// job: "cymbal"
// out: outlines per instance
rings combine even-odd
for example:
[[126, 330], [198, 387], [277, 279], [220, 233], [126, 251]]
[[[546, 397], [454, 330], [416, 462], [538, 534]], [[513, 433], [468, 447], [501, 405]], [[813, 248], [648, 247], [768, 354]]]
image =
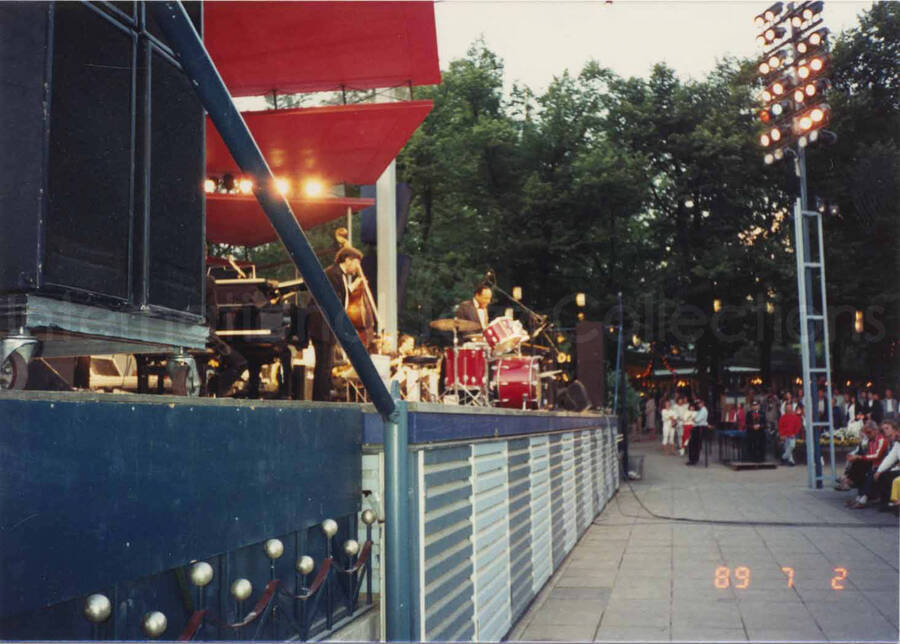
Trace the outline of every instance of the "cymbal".
[[455, 330], [460, 333], [468, 333], [480, 331], [482, 326], [479, 323], [467, 320], [446, 318], [448, 319], [438, 319], [430, 322], [430, 327], [436, 330], [441, 331], [451, 332]]

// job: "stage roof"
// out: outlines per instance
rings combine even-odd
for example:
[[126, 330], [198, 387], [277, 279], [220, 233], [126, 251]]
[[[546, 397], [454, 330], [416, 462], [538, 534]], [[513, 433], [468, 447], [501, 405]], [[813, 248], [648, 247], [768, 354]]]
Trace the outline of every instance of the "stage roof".
[[[432, 107], [431, 101], [348, 105], [280, 110], [245, 112], [243, 117], [274, 174], [295, 184], [311, 177], [326, 183], [373, 184], [424, 119]], [[207, 119], [207, 169], [210, 174], [241, 173], [212, 123]]]
[[438, 58], [433, 2], [211, 2], [204, 2], [204, 36], [205, 44], [232, 96], [260, 95], [272, 92], [289, 93], [400, 86], [438, 84], [441, 80]]
[[[214, 243], [223, 243], [248, 246], [255, 246], [277, 240], [277, 236], [275, 232], [254, 195], [211, 193], [206, 195], [206, 230], [207, 240]], [[353, 211], [358, 211], [374, 204], [374, 199], [352, 198], [321, 198], [319, 199], [290, 199], [289, 202], [294, 214], [301, 226], [305, 229], [346, 215], [348, 207]]]

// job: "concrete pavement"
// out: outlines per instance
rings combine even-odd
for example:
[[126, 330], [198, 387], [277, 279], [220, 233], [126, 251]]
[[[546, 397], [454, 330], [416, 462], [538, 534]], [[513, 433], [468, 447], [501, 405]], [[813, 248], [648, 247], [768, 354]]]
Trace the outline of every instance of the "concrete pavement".
[[[656, 444], [635, 449], [644, 455], [644, 480], [623, 486], [510, 633], [508, 640], [650, 641], [898, 641], [898, 518], [872, 510], [848, 510], [843, 505], [848, 493], [807, 490], [804, 467], [736, 472], [711, 461], [709, 467], [685, 467], [683, 458], [663, 455]], [[684, 522], [654, 516], [694, 519]], [[766, 525], [782, 522], [802, 525]]]

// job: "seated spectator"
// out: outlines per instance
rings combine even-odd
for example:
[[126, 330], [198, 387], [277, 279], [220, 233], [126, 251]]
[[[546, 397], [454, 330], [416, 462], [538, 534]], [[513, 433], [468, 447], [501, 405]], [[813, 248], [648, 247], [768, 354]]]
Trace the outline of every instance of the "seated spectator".
[[897, 423], [890, 421], [884, 421], [881, 427], [885, 435], [890, 437], [893, 441], [892, 447], [873, 474], [873, 491], [879, 502], [879, 510], [884, 511], [888, 510], [889, 497], [894, 480], [900, 478], [900, 430]]
[[889, 445], [882, 429], [871, 421], [867, 421], [867, 427], [872, 427], [866, 453], [862, 456], [858, 456], [853, 460], [859, 460], [863, 462], [864, 478], [857, 487], [859, 493], [855, 500], [847, 503], [851, 508], [858, 509], [866, 507], [873, 487], [873, 476], [875, 471], [887, 454]]
[[778, 433], [783, 443], [783, 452], [781, 458], [781, 462], [786, 465], [793, 466], [795, 465], [793, 453], [797, 437], [800, 433], [803, 427], [803, 422], [802, 418], [803, 408], [802, 404], [798, 404], [794, 410], [789, 411], [778, 420]]
[[864, 470], [866, 463], [857, 457], [865, 454], [867, 450], [869, 440], [872, 435], [873, 425], [866, 428], [861, 420], [853, 422], [859, 424], [859, 443], [852, 451], [848, 453], [844, 473], [835, 487], [836, 490], [843, 491], [847, 491], [860, 484], [865, 474]]

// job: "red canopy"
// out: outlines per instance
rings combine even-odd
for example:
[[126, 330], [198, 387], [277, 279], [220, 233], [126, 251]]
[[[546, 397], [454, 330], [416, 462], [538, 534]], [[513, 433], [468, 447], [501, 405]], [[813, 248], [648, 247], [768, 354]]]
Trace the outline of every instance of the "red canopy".
[[212, 2], [204, 2], [204, 41], [232, 96], [258, 95], [271, 92], [288, 93], [399, 86], [437, 84], [441, 81], [438, 59], [433, 2]]
[[[211, 242], [250, 246], [255, 246], [277, 240], [277, 236], [254, 195], [211, 193], [206, 195], [206, 230], [207, 240]], [[355, 212], [374, 205], [374, 199], [356, 198], [322, 198], [320, 199], [290, 199], [289, 203], [301, 227], [308, 228], [346, 215], [348, 207]]]
[[[327, 183], [348, 183], [364, 185], [374, 183], [427, 115], [432, 107], [432, 101], [412, 101], [406, 102], [348, 105], [248, 112], [242, 113], [257, 143], [275, 175], [296, 184], [308, 177]], [[239, 175], [239, 170], [211, 121], [207, 120], [207, 170], [213, 174], [233, 173]]]

